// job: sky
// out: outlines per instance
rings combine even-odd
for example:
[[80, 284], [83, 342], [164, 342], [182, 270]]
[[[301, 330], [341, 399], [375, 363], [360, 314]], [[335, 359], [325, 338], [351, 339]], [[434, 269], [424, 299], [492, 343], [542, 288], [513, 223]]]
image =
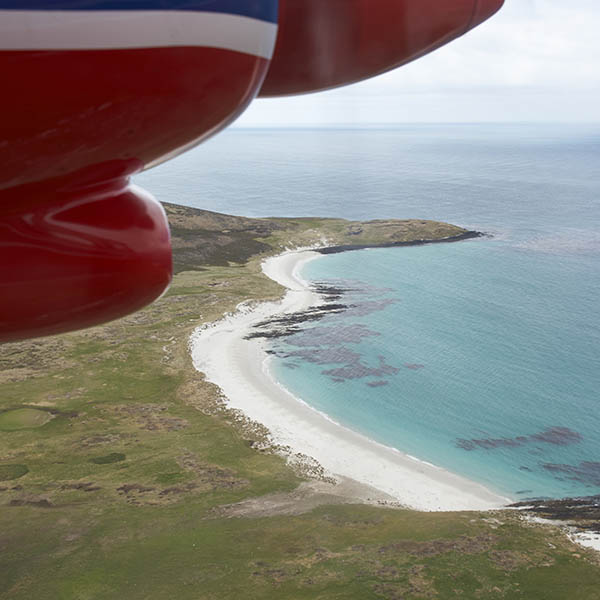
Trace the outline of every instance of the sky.
[[471, 32], [421, 59], [388, 73], [360, 83], [321, 93], [285, 98], [255, 100], [235, 125], [244, 127], [269, 126], [299, 126], [315, 124], [442, 122], [600, 122], [600, 0], [506, 0], [501, 11]]

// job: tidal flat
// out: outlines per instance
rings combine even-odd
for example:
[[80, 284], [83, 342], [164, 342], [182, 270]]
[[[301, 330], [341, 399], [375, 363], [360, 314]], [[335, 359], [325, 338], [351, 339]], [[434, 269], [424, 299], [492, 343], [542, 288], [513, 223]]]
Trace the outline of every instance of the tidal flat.
[[[267, 431], [225, 407], [220, 391], [193, 368], [188, 346], [189, 335], [200, 324], [217, 320], [242, 302], [272, 300], [282, 296], [282, 288], [262, 275], [260, 264], [265, 257], [294, 246], [378, 244], [459, 236], [465, 230], [430, 221], [351, 223], [338, 219], [246, 219], [166, 204], [172, 227], [176, 276], [169, 292], [151, 307], [124, 319], [77, 333], [4, 345], [0, 351], [0, 411], [14, 411], [0, 438], [0, 597], [15, 599], [129, 599], [340, 598], [348, 599], [451, 598], [600, 599], [600, 555], [573, 544], [559, 528], [527, 522], [518, 511], [423, 513], [385, 504], [360, 504], [362, 490], [323, 481], [318, 469], [293, 468], [267, 444]], [[53, 415], [40, 425], [39, 412]]]

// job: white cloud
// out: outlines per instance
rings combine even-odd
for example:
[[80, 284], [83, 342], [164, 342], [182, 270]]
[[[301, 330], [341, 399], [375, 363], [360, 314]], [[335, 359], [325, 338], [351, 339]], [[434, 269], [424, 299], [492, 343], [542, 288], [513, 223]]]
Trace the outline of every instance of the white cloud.
[[239, 123], [244, 125], [360, 122], [545, 120], [550, 121], [600, 121], [600, 1], [589, 0], [506, 0], [506, 4], [498, 14], [462, 38], [427, 56], [404, 67], [362, 83], [310, 96], [255, 101]]

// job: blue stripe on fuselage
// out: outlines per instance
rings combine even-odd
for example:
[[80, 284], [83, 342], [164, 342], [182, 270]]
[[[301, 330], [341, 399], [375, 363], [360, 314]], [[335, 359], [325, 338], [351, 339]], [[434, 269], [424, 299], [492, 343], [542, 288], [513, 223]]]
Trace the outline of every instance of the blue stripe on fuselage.
[[173, 10], [214, 12], [232, 14], [277, 23], [278, 0], [0, 0], [0, 10], [41, 10], [45, 11], [58, 10], [88, 10], [92, 11], [109, 10]]

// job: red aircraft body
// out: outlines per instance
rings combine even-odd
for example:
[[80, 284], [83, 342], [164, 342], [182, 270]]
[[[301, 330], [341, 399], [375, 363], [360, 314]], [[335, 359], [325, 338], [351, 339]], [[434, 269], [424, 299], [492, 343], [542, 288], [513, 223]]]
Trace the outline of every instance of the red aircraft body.
[[0, 342], [58, 333], [102, 323], [137, 310], [160, 296], [169, 285], [172, 271], [168, 224], [159, 202], [129, 182], [130, 175], [169, 159], [209, 138], [237, 118], [256, 96], [276, 96], [314, 92], [359, 81], [405, 64], [466, 33], [496, 12], [504, 0], [0, 0], [0, 69], [4, 86], [0, 101]]

